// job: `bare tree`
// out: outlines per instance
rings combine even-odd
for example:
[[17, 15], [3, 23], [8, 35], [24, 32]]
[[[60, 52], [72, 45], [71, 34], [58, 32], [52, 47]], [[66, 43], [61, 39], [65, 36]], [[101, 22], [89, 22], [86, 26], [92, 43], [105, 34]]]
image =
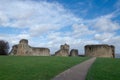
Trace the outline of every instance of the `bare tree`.
[[9, 51], [9, 43], [3, 40], [0, 40], [0, 55], [7, 55]]

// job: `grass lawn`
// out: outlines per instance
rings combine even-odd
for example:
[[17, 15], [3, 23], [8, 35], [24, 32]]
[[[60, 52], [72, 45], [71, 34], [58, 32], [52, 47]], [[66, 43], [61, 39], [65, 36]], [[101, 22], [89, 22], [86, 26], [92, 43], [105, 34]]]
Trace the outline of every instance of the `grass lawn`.
[[0, 80], [49, 80], [54, 77], [54, 76], [67, 69], [89, 58], [85, 57], [50, 57], [52, 56], [48, 57], [32, 56], [0, 56]]
[[95, 62], [90, 69], [87, 76], [86, 80], [120, 80], [120, 59], [106, 58], [97, 58]]

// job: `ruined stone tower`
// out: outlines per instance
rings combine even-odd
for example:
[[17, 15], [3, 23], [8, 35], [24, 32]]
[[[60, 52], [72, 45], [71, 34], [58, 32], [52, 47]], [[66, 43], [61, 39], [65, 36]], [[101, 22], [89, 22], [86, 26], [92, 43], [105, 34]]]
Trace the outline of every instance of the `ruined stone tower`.
[[17, 55], [30, 55], [31, 49], [29, 45], [28, 47], [28, 41], [29, 40], [24, 39], [20, 40], [17, 51]]
[[72, 49], [70, 52], [70, 56], [78, 56], [78, 50], [76, 49]]
[[60, 46], [60, 51], [59, 49], [56, 53], [55, 51], [55, 56], [69, 56], [69, 45], [65, 44]]
[[29, 46], [28, 44], [28, 40], [24, 39], [20, 40], [20, 41], [18, 45], [14, 45], [12, 48], [11, 52], [9, 52], [13, 55], [17, 55], [26, 56], [24, 55], [29, 56], [49, 56], [50, 54], [50, 50], [47, 48], [33, 47]]
[[96, 57], [110, 57], [114, 58], [115, 56], [114, 46], [112, 45], [100, 44], [102, 45], [86, 45], [85, 48], [85, 56]]
[[61, 45], [61, 49], [64, 49], [69, 50], [69, 45], [65, 43], [64, 45]]

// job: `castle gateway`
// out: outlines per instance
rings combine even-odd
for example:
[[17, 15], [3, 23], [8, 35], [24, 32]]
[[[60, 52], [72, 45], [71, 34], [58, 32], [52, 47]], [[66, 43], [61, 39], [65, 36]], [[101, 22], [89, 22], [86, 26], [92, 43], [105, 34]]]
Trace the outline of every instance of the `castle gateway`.
[[109, 57], [114, 58], [115, 56], [115, 47], [112, 45], [103, 44], [99, 45], [86, 45], [85, 48], [85, 56], [96, 57]]

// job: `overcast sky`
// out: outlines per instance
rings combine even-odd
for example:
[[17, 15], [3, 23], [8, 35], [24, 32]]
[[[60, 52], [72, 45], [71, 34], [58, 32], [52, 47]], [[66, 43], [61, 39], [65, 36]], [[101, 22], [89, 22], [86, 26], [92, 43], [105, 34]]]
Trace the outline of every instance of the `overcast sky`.
[[25, 38], [23, 39], [28, 39], [31, 46], [38, 47], [47, 47], [51, 49], [52, 54], [59, 49], [60, 45], [65, 43], [69, 44], [71, 48], [79, 49], [79, 53], [84, 53], [84, 46], [87, 44], [104, 44], [115, 45], [116, 49], [116, 53], [120, 53], [120, 0], [0, 0], [0, 39], [6, 40], [10, 43], [10, 47], [11, 46], [15, 44], [18, 44], [19, 40]]

